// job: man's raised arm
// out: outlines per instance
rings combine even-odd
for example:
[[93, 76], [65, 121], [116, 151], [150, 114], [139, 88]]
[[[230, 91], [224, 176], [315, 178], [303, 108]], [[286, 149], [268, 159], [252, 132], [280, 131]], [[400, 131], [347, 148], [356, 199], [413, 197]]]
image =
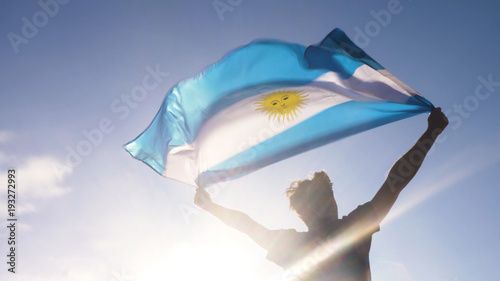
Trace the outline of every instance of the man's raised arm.
[[227, 225], [235, 229], [248, 235], [253, 240], [262, 247], [267, 248], [266, 242], [270, 232], [268, 229], [256, 222], [246, 214], [242, 212], [224, 207], [212, 202], [211, 198], [207, 191], [202, 188], [197, 188], [195, 196], [194, 203], [198, 206], [219, 219]]
[[422, 164], [425, 157], [437, 138], [448, 125], [448, 120], [444, 114], [442, 113], [440, 107], [433, 110], [428, 118], [428, 128], [409, 151], [402, 156], [392, 167], [385, 181], [382, 186], [371, 201], [375, 211], [377, 213], [379, 220], [379, 224], [383, 220], [395, 202], [402, 189], [410, 182], [417, 172]]

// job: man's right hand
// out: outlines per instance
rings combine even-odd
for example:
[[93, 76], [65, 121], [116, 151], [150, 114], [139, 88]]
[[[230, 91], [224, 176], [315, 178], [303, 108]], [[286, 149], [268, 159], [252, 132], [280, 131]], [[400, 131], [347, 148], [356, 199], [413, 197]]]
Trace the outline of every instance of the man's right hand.
[[431, 113], [428, 118], [428, 128], [431, 130], [437, 129], [441, 131], [438, 133], [440, 133], [446, 128], [449, 123], [448, 119], [444, 113], [443, 114], [440, 107], [434, 109]]
[[196, 189], [196, 193], [194, 199], [194, 203], [201, 208], [205, 210], [207, 210], [210, 206], [212, 203], [212, 201], [209, 193], [204, 189], [200, 187]]

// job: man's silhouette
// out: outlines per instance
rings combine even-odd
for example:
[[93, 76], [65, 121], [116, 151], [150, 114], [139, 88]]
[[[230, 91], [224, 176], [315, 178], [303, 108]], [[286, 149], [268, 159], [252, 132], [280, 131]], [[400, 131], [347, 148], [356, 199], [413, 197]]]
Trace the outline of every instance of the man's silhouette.
[[385, 181], [371, 201], [359, 206], [345, 217], [338, 218], [337, 205], [333, 195], [332, 183], [324, 171], [318, 172], [310, 179], [293, 182], [286, 192], [290, 202], [290, 207], [307, 226], [308, 232], [298, 232], [292, 229], [284, 230], [269, 230], [256, 222], [244, 213], [223, 207], [212, 202], [208, 193], [199, 187], [195, 196], [195, 203], [228, 225], [246, 234], [259, 245], [268, 251], [267, 258], [286, 269], [286, 278], [292, 280], [307, 280], [364, 281], [371, 280], [369, 257], [372, 235], [379, 230], [380, 223], [386, 216], [403, 188], [407, 185], [417, 172], [434, 142], [448, 124], [448, 120], [438, 107], [428, 116], [428, 128], [411, 149], [393, 165]]

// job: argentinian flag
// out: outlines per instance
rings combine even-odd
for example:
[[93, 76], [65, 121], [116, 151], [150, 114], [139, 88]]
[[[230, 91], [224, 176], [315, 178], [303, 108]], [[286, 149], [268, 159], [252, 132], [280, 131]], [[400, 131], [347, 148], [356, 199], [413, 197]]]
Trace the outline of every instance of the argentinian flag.
[[134, 157], [146, 163], [161, 175], [195, 186], [205, 186], [241, 176], [273, 163], [353, 134], [432, 110], [434, 106], [414, 90], [397, 79], [352, 42], [341, 30], [335, 29], [318, 45], [306, 47], [301, 45], [272, 41], [257, 41], [231, 52], [217, 63], [209, 67], [196, 77], [183, 81], [170, 90], [154, 120], [144, 132], [124, 147]]

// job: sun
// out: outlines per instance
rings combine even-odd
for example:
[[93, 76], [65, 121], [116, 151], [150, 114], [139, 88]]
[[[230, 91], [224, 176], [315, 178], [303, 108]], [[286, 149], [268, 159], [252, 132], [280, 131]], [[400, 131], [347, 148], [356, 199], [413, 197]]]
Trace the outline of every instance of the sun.
[[281, 91], [276, 91], [269, 94], [263, 96], [255, 103], [256, 111], [261, 112], [269, 116], [269, 119], [273, 118], [274, 119], [278, 118], [278, 121], [285, 120], [285, 116], [288, 121], [289, 121], [294, 119], [298, 114], [305, 104], [306, 98], [308, 95], [300, 91], [292, 91], [285, 90]]

